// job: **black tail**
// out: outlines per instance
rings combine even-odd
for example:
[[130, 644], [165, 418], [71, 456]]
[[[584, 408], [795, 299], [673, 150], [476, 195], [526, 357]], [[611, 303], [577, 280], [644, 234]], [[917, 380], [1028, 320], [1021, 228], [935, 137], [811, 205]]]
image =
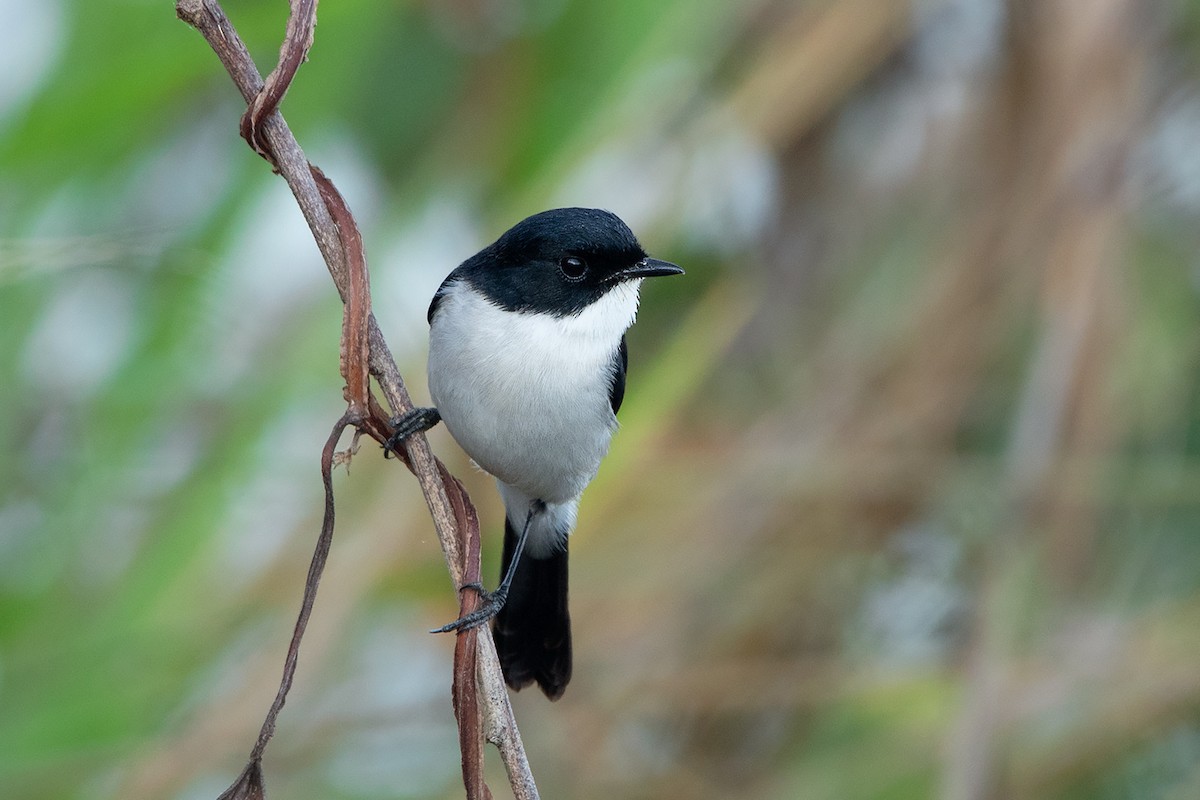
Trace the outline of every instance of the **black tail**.
[[[505, 604], [495, 618], [493, 635], [506, 682], [513, 690], [519, 690], [535, 681], [550, 700], [556, 700], [562, 695], [571, 677], [572, 661], [570, 622], [567, 602], [568, 590], [568, 555], [565, 541], [562, 550], [542, 559], [532, 557], [528, 551], [521, 555]], [[506, 516], [501, 576], [506, 574], [519, 536]]]

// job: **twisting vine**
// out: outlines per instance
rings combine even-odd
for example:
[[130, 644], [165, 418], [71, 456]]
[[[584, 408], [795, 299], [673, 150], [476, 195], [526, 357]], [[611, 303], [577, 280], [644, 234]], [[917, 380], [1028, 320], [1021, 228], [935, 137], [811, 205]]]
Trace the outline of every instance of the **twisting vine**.
[[[310, 164], [277, 108], [313, 42], [317, 0], [292, 0], [279, 60], [265, 82], [218, 0], [176, 0], [177, 16], [201, 32], [249, 105], [239, 124], [242, 137], [287, 181], [312, 232], [344, 304], [340, 364], [347, 409], [334, 426], [322, 452], [321, 467], [325, 493], [325, 514], [306, 582], [302, 605], [287, 653], [279, 690], [268, 712], [243, 772], [219, 800], [260, 800], [265, 797], [261, 762], [294, 676], [300, 646], [333, 535], [334, 509], [331, 474], [334, 464], [350, 456], [335, 449], [346, 428], [355, 428], [354, 443], [364, 434], [383, 444], [393, 432], [392, 420], [413, 408], [402, 378], [371, 311], [369, 279], [361, 233], [346, 203], [327, 176]], [[457, 632], [451, 696], [458, 725], [464, 784], [468, 798], [491, 798], [483, 776], [484, 740], [498, 747], [515, 797], [522, 800], [538, 797], [509, 700], [489, 628], [485, 626]], [[480, 581], [480, 540], [477, 514], [463, 486], [432, 453], [423, 434], [408, 438], [399, 456], [421, 485], [455, 588]], [[460, 591], [460, 616], [475, 609], [478, 594]], [[394, 415], [389, 415], [371, 390], [373, 376]]]

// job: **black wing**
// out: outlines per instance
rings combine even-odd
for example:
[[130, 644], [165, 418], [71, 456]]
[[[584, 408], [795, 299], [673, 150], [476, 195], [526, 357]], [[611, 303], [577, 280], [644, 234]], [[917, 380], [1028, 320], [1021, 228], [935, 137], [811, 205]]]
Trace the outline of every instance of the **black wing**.
[[431, 301], [427, 314], [427, 322], [431, 324], [434, 316], [439, 305], [450, 284], [460, 279], [457, 269], [449, 274], [439, 287]]
[[623, 335], [618, 348], [613, 356], [612, 367], [613, 373], [610, 388], [610, 402], [614, 415], [618, 412], [622, 404], [625, 391], [628, 359], [626, 339]]

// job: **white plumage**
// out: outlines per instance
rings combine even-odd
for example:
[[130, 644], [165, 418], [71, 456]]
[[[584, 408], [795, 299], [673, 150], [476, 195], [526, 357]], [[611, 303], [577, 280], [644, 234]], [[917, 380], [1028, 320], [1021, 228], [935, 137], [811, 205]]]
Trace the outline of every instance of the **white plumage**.
[[430, 392], [445, 424], [458, 443], [479, 466], [497, 479], [510, 521], [519, 532], [535, 499], [546, 503], [546, 512], [534, 516], [527, 546], [533, 558], [549, 555], [573, 525], [580, 494], [597, 472], [617, 425], [609, 400], [614, 358], [622, 337], [636, 317], [640, 279], [618, 283], [595, 302], [573, 315], [507, 311], [486, 298], [463, 279], [445, 285], [431, 324], [429, 362]]

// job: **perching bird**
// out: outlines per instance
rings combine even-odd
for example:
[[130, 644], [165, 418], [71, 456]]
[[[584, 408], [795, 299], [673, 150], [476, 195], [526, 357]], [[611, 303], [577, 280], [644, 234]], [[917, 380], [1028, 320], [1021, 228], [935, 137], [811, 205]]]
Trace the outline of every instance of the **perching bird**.
[[561, 697], [572, 671], [570, 622], [567, 604], [567, 538], [574, 526], [580, 497], [607, 453], [625, 390], [627, 358], [625, 333], [635, 319], [640, 284], [643, 278], [684, 273], [677, 265], [648, 257], [626, 224], [609, 211], [565, 207], [543, 212], [523, 220], [449, 274], [430, 304], [429, 388], [436, 408], [417, 409], [399, 420], [389, 447], [442, 419], [456, 441], [478, 466], [495, 477], [506, 511], [502, 580], [497, 591], [486, 595], [480, 610], [440, 629], [450, 630], [479, 624], [494, 616], [494, 638], [507, 684], [517, 690], [535, 681], [550, 699]]

